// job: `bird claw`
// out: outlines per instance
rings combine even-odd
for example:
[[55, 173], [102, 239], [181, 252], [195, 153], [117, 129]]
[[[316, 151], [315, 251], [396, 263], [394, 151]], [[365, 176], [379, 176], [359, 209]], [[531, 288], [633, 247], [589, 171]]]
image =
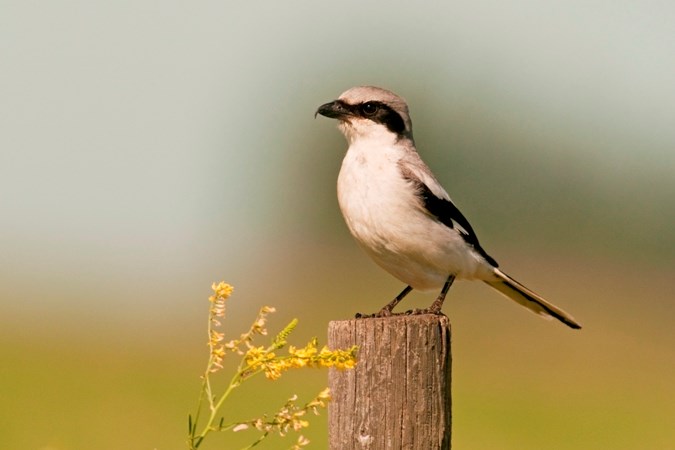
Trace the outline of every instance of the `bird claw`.
[[384, 308], [377, 312], [378, 313], [368, 314], [356, 313], [355, 316], [356, 319], [379, 318], [382, 318], [394, 316], [399, 314], [393, 312], [386, 308]]
[[435, 315], [444, 315], [440, 308], [436, 305], [432, 304], [429, 308], [421, 309], [417, 308], [408, 310], [404, 312], [399, 313], [395, 313], [385, 307], [376, 313], [370, 314], [355, 313], [355, 319], [382, 318], [398, 316], [405, 316], [428, 315], [426, 314]]
[[432, 307], [427, 308], [423, 309], [418, 309], [418, 308], [406, 311], [405, 314], [408, 315], [424, 315], [428, 314], [435, 315], [444, 315], [441, 310], [432, 306]]

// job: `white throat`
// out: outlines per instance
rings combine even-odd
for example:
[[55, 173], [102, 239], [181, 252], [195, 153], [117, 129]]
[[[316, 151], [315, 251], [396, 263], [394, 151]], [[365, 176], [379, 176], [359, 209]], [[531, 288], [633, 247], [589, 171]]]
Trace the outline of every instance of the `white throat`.
[[367, 120], [356, 119], [349, 121], [339, 121], [338, 127], [345, 137], [350, 147], [357, 143], [369, 142], [372, 145], [379, 146], [394, 145], [398, 140], [398, 136], [383, 125]]

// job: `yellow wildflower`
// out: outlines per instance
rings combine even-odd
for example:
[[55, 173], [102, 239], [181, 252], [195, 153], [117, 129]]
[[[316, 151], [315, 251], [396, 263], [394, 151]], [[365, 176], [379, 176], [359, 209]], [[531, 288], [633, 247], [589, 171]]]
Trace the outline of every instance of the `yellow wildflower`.
[[[331, 350], [325, 346], [320, 348], [316, 338], [312, 339], [303, 347], [290, 346], [286, 355], [279, 355], [278, 351], [287, 346], [287, 339], [297, 324], [297, 319], [292, 320], [282, 331], [273, 338], [270, 345], [266, 347], [253, 345], [256, 335], [267, 335], [267, 316], [275, 311], [274, 307], [263, 306], [248, 330], [237, 338], [225, 342], [225, 334], [218, 329], [221, 325], [220, 320], [225, 317], [226, 301], [233, 293], [233, 286], [220, 281], [211, 285], [213, 293], [209, 298], [208, 342], [210, 357], [204, 376], [203, 394], [200, 398], [199, 410], [201, 410], [203, 398], [208, 404], [209, 417], [200, 434], [196, 422], [199, 414], [189, 417], [189, 440], [191, 448], [195, 450], [209, 432], [226, 430], [241, 431], [252, 427], [264, 433], [256, 443], [271, 433], [283, 436], [292, 431], [297, 432], [310, 425], [306, 419], [309, 410], [317, 415], [319, 408], [325, 408], [330, 398], [329, 389], [322, 391], [313, 399], [302, 407], [296, 404], [297, 397], [293, 396], [272, 417], [266, 416], [246, 422], [223, 425], [223, 419], [216, 425], [222, 405], [232, 390], [250, 377], [262, 372], [269, 380], [276, 380], [289, 369], [307, 367], [333, 367], [341, 369], [352, 368], [356, 363], [357, 346], [346, 350]], [[232, 352], [242, 356], [236, 373], [224, 393], [216, 395], [212, 390], [214, 385], [210, 380], [211, 374], [223, 368], [223, 360], [226, 354]], [[309, 444], [309, 440], [300, 435], [291, 450], [299, 450]]]
[[230, 297], [234, 289], [233, 286], [221, 281], [218, 284], [214, 283], [212, 285], [212, 289], [216, 295], [216, 297], [226, 299]]
[[318, 407], [325, 408], [327, 404], [331, 399], [330, 388], [326, 388], [318, 394], [316, 398], [307, 403], [306, 408], [312, 410], [313, 413], [317, 415], [319, 414]]
[[303, 436], [301, 434], [295, 444], [289, 449], [292, 450], [301, 450], [301, 448], [306, 446], [310, 443], [309, 439], [308, 439]]

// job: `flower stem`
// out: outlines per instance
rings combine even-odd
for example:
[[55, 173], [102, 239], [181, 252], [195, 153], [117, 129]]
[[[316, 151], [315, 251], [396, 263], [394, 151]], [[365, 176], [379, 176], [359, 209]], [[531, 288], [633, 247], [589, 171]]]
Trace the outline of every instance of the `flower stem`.
[[[209, 399], [211, 405], [209, 418], [201, 433], [194, 440], [194, 448], [198, 448], [202, 441], [209, 432], [214, 431], [213, 425], [223, 404], [233, 390], [240, 385], [243, 380], [248, 378], [262, 371], [260, 369], [250, 373], [246, 373], [250, 370], [251, 366], [249, 365], [244, 366], [243, 360], [236, 373], [232, 378], [227, 388], [215, 404], [212, 399]], [[205, 375], [205, 382], [210, 391], [210, 384], [208, 381], [208, 371]]]

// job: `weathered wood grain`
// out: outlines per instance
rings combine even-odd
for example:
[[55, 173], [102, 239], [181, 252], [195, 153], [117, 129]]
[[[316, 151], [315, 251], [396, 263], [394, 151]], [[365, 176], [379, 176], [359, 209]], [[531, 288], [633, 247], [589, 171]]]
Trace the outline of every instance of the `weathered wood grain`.
[[359, 345], [358, 362], [354, 370], [343, 371], [331, 369], [329, 373], [329, 384], [333, 399], [329, 406], [329, 441], [331, 450], [362, 450], [397, 449], [449, 450], [451, 438], [451, 379], [450, 324], [447, 317], [434, 315], [410, 315], [389, 317], [334, 321], [329, 324], [328, 341], [330, 348], [347, 348], [353, 345]]

